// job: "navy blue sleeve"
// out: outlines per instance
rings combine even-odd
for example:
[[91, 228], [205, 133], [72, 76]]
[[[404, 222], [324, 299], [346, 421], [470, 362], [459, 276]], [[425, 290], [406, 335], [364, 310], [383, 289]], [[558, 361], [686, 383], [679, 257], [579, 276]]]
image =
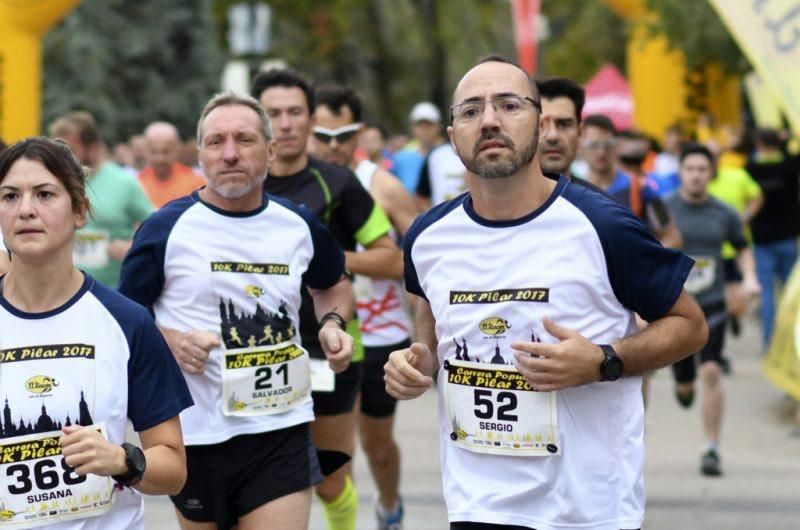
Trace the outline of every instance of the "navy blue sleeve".
[[152, 318], [146, 309], [96, 282], [91, 291], [113, 316], [120, 326], [127, 340], [130, 354], [127, 367], [128, 381], [128, 408], [127, 415], [137, 432], [149, 429], [176, 416], [183, 410], [194, 404], [184, 378], [170, 350]]
[[123, 261], [117, 290], [130, 299], [147, 308], [151, 308], [162, 292], [165, 280], [164, 267], [167, 241], [171, 231], [181, 214], [196, 201], [191, 195], [173, 202], [153, 214], [141, 224], [134, 235], [132, 244]]
[[304, 284], [314, 289], [328, 289], [337, 283], [345, 270], [345, 259], [343, 250], [335, 238], [310, 209], [304, 206], [293, 203], [287, 200], [270, 195], [269, 200], [277, 202], [296, 213], [304, 220], [309, 229], [313, 247], [313, 256], [303, 276]]
[[663, 247], [649, 232], [644, 224], [625, 207], [603, 196], [576, 186], [566, 186], [563, 196], [583, 212], [593, 225], [598, 235], [605, 257], [609, 279], [616, 297], [625, 307], [637, 313], [647, 321], [653, 321], [662, 317], [670, 310], [677, 300], [694, 261], [681, 252]]
[[421, 286], [412, 255], [413, 246], [420, 234], [427, 228], [453, 210], [461, 205], [468, 196], [468, 192], [461, 195], [434, 207], [426, 213], [418, 216], [409, 228], [403, 241], [404, 271], [405, 288], [409, 293], [414, 294], [428, 300]]

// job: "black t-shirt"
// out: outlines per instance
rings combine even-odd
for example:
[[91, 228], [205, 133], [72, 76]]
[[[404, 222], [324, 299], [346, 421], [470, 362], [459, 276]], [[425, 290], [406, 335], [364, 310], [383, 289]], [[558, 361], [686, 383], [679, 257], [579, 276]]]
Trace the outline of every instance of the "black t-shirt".
[[[309, 164], [299, 173], [282, 177], [270, 176], [265, 181], [264, 188], [268, 193], [285, 198], [309, 208], [326, 225], [344, 250], [355, 250], [357, 242], [365, 246], [388, 232], [389, 226], [384, 230], [380, 221], [376, 221], [377, 216], [385, 221], [385, 215], [375, 216], [375, 202], [352, 171], [345, 167], [329, 163], [313, 158], [309, 158]], [[303, 345], [313, 357], [320, 357], [321, 351], [317, 335], [319, 327], [314, 311], [312, 299], [305, 286], [302, 290], [302, 304], [300, 310], [300, 329]]]
[[760, 163], [753, 160], [748, 162], [746, 169], [762, 189], [764, 200], [764, 205], [751, 221], [750, 226], [754, 244], [763, 244], [798, 237], [800, 233], [800, 168], [800, 157], [788, 157], [776, 163]]

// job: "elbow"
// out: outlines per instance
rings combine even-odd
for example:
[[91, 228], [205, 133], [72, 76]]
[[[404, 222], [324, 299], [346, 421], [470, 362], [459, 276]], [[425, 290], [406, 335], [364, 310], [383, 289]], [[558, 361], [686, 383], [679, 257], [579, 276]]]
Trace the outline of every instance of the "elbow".
[[388, 272], [389, 279], [398, 280], [402, 280], [404, 276], [404, 267], [403, 252], [398, 248], [394, 248], [390, 257], [389, 258], [391, 264], [391, 268]]
[[166, 494], [173, 496], [178, 495], [183, 489], [187, 480], [188, 473], [185, 449], [182, 445], [178, 452], [179, 465], [176, 467], [176, 471], [170, 483]]
[[708, 335], [709, 329], [704, 314], [698, 309], [698, 315], [694, 315], [692, 319], [692, 323], [690, 335], [690, 339], [691, 351], [687, 354], [690, 355], [701, 350], [706, 344], [708, 340]]

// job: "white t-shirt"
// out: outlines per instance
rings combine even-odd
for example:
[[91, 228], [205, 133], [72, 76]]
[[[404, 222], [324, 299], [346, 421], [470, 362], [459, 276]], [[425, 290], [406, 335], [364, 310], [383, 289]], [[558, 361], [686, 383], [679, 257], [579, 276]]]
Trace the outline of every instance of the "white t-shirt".
[[[236, 415], [236, 406], [247, 402], [241, 389], [231, 393], [225, 389], [227, 360], [236, 351], [256, 353], [282, 345], [300, 345], [298, 311], [301, 301], [301, 281], [315, 289], [326, 289], [337, 283], [344, 269], [344, 255], [334, 238], [308, 209], [265, 193], [263, 205], [255, 211], [242, 213], [226, 212], [200, 200], [197, 192], [174, 201], [152, 215], [138, 230], [122, 267], [119, 291], [153, 310], [158, 326], [184, 332], [197, 329], [216, 333], [224, 345], [211, 351], [202, 375], [184, 374], [196, 405], [180, 414], [186, 446], [220, 443], [238, 435], [272, 431], [314, 420], [310, 389], [287, 410], [276, 413]], [[298, 388], [290, 379], [293, 368], [275, 370], [274, 365], [249, 388], [260, 399], [283, 383]]]
[[[515, 341], [557, 342], [542, 327], [543, 316], [574, 330], [596, 344], [609, 344], [636, 331], [634, 311], [651, 320], [662, 317], [674, 304], [693, 262], [681, 253], [661, 247], [629, 210], [592, 191], [553, 175], [559, 181], [551, 197], [536, 211], [516, 221], [485, 221], [474, 211], [469, 193], [435, 208], [415, 221], [405, 240], [406, 289], [430, 302], [435, 321], [440, 366], [440, 438], [444, 493], [450, 520], [522, 525], [544, 530], [575, 528], [599, 530], [641, 527], [644, 513], [643, 465], [644, 461], [644, 421], [640, 377], [627, 377], [614, 382], [598, 382], [549, 394], [497, 391], [489, 387], [506, 380], [514, 360], [511, 344]], [[519, 446], [531, 441], [528, 432], [519, 433], [519, 427], [539, 419], [552, 428], [538, 456], [520, 456]], [[469, 364], [454, 375], [504, 371], [489, 384], [470, 382], [475, 389], [473, 402], [470, 386], [451, 385], [447, 370], [460, 362]], [[517, 405], [531, 398], [550, 400], [550, 410], [526, 408]], [[504, 454], [496, 454], [502, 444], [508, 444]], [[472, 439], [471, 449], [463, 448]]]
[[[82, 480], [63, 465], [60, 452], [51, 454], [62, 427], [68, 425], [104, 425], [108, 440], [116, 445], [124, 442], [127, 420], [131, 420], [137, 432], [148, 429], [176, 416], [192, 402], [182, 376], [160, 333], [145, 309], [104, 286], [87, 275], [79, 292], [61, 307], [44, 313], [26, 313], [11, 306], [0, 294], [0, 385], [2, 397], [0, 416], [0, 485], [0, 529], [11, 521], [23, 525], [10, 528], [44, 527], [60, 530], [103, 530], [113, 528], [144, 529], [143, 501], [139, 493], [128, 487], [108, 495], [114, 481], [91, 474]], [[63, 514], [82, 518], [57, 522]], [[110, 497], [113, 504], [108, 510]]]
[[419, 195], [429, 198], [431, 206], [435, 206], [445, 201], [451, 200], [466, 191], [467, 187], [465, 180], [466, 169], [450, 143], [444, 143], [432, 149], [426, 158], [421, 173], [417, 191]]
[[[395, 345], [408, 339], [411, 326], [404, 302], [405, 290], [400, 281], [385, 279], [375, 279], [357, 275], [354, 282], [359, 322], [363, 345], [369, 347], [378, 347]], [[378, 165], [365, 159], [355, 168], [355, 173], [364, 188], [369, 192], [373, 176], [378, 169]], [[397, 241], [397, 233], [394, 229], [388, 234], [393, 240]], [[357, 250], [363, 250], [362, 246], [358, 245]]]

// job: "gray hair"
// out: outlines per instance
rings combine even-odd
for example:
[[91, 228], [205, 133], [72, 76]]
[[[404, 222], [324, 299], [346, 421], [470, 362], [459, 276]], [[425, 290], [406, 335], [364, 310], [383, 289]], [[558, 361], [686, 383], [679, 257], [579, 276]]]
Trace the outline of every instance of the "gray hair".
[[202, 145], [202, 126], [204, 121], [208, 114], [217, 108], [225, 106], [232, 106], [239, 105], [247, 107], [254, 111], [258, 115], [261, 126], [261, 131], [265, 139], [269, 142], [273, 137], [271, 123], [269, 118], [264, 109], [258, 101], [252, 97], [234, 92], [229, 90], [218, 94], [211, 98], [204, 108], [199, 119], [197, 126], [197, 139], [198, 145]]

